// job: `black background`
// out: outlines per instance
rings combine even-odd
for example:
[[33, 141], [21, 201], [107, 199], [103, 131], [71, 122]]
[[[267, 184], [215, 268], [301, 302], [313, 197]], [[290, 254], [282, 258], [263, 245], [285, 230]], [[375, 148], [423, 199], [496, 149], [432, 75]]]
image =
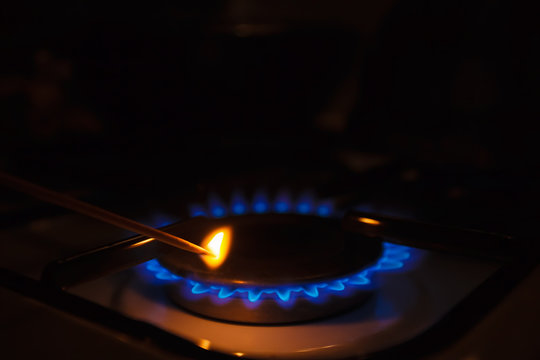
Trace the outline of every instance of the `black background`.
[[[331, 173], [329, 186], [368, 189], [369, 197], [423, 210], [416, 214], [432, 221], [454, 223], [504, 231], [532, 231], [535, 220], [539, 169], [536, 154], [538, 149], [539, 43], [535, 7], [527, 2], [495, 1], [421, 1], [384, 3], [382, 12], [359, 4], [357, 12], [335, 13], [331, 2], [300, 2], [279, 7], [268, 6], [268, 2], [255, 2], [252, 8], [270, 8], [265, 17], [256, 16], [247, 23], [264, 30], [242, 33], [244, 21], [229, 15], [230, 2], [215, 1], [101, 7], [76, 1], [64, 7], [38, 4], [15, 3], [3, 6], [1, 101], [0, 165], [6, 171], [115, 209], [132, 211], [139, 204], [154, 206], [177, 193], [189, 193], [223, 178], [238, 179], [256, 174], [266, 180], [276, 174], [323, 172]], [[390, 160], [390, 170], [374, 175], [365, 185], [339, 161], [343, 151], [383, 155]], [[353, 105], [337, 109], [342, 120], [335, 126], [321, 126], [318, 120], [334, 99], [349, 95]], [[20, 198], [6, 191], [4, 212], [12, 214]], [[353, 76], [354, 90], [342, 94], [343, 84]], [[305, 186], [318, 186], [322, 178], [314, 177]], [[364, 27], [370, 18], [374, 26]]]

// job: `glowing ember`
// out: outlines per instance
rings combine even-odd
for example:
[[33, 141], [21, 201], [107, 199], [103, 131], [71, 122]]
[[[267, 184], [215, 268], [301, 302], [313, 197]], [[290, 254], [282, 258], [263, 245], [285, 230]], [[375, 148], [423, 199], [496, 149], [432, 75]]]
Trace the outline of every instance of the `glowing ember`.
[[202, 247], [207, 249], [211, 251], [215, 256], [203, 255], [202, 254], [201, 258], [209, 268], [214, 269], [218, 267], [226, 260], [229, 250], [231, 238], [231, 228], [226, 227], [215, 230], [206, 237], [201, 244]]

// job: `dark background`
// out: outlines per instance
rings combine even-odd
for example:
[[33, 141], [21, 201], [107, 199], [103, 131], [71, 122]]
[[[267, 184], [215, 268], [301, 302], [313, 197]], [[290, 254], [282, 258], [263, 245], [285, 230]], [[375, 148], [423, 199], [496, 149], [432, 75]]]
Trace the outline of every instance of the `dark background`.
[[[537, 156], [540, 83], [539, 34], [536, 9], [530, 2], [502, 1], [206, 1], [101, 7], [77, 1], [63, 7], [40, 4], [11, 3], [2, 6], [2, 55], [0, 59], [0, 166], [3, 170], [133, 216], [172, 203], [176, 197], [204, 191], [218, 183], [271, 182], [301, 182], [327, 196], [361, 193], [362, 202], [379, 203], [374, 209], [439, 222], [514, 233], [531, 233], [536, 228], [539, 169]], [[5, 224], [39, 213], [38, 205], [8, 191], [2, 191]]]

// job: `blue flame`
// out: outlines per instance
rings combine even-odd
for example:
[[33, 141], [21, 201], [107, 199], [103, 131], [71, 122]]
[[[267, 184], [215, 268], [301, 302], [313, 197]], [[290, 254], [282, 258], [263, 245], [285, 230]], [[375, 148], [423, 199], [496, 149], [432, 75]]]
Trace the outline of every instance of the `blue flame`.
[[272, 200], [266, 190], [258, 189], [253, 196], [252, 201], [248, 201], [241, 191], [234, 191], [231, 198], [230, 205], [227, 207], [222, 199], [216, 193], [211, 193], [206, 208], [198, 204], [190, 205], [190, 216], [210, 216], [215, 218], [219, 218], [227, 216], [244, 215], [250, 213], [254, 214], [277, 213], [295, 213], [304, 215], [313, 214], [323, 217], [331, 216], [334, 213], [333, 206], [330, 201], [318, 201], [312, 192], [305, 192], [300, 195], [296, 201], [293, 201], [290, 192], [286, 190], [280, 190]]
[[252, 209], [254, 213], [261, 214], [266, 213], [270, 211], [270, 202], [268, 198], [268, 195], [262, 190], [258, 190], [254, 195]]
[[175, 282], [182, 285], [195, 296], [208, 295], [223, 299], [239, 298], [256, 306], [260, 300], [271, 298], [283, 305], [293, 302], [299, 297], [307, 298], [313, 301], [327, 299], [329, 295], [349, 294], [353, 291], [370, 289], [372, 285], [372, 275], [377, 272], [398, 269], [404, 267], [404, 261], [410, 258], [410, 247], [383, 242], [383, 254], [375, 264], [351, 275], [322, 282], [294, 285], [288, 285], [272, 287], [246, 287], [238, 286], [234, 287], [218, 284], [208, 284], [179, 276], [174, 274], [165, 268], [155, 259], [149, 261], [143, 264], [144, 268], [153, 275], [155, 279], [167, 282]]
[[142, 220], [143, 223], [151, 227], [155, 228], [159, 228], [164, 227], [178, 221], [179, 219], [164, 213], [155, 213], [150, 217], [143, 219]]
[[202, 216], [206, 216], [208, 215], [205, 208], [202, 205], [198, 204], [193, 204], [189, 206], [189, 212], [191, 217]]
[[224, 203], [222, 199], [216, 194], [211, 194], [209, 197], [209, 205], [210, 213], [213, 217], [218, 218], [219, 218], [223, 217], [227, 215], [227, 208]]
[[277, 213], [286, 213], [291, 209], [292, 205], [291, 197], [289, 192], [286, 190], [280, 190], [276, 196], [273, 206], [274, 211]]
[[247, 203], [247, 201], [243, 193], [239, 191], [235, 191], [232, 196], [231, 203], [231, 210], [234, 215], [241, 215], [245, 214], [248, 210]]
[[[209, 284], [178, 276], [161, 266], [158, 260], [154, 259], [141, 265], [150, 276], [153, 281], [178, 283], [184, 291], [184, 295], [191, 297], [210, 296], [213, 301], [218, 303], [236, 298], [242, 299], [246, 305], [251, 308], [256, 307], [262, 299], [273, 299], [283, 307], [291, 306], [297, 298], [301, 297], [314, 302], [323, 302], [331, 295], [338, 295], [347, 296], [355, 291], [370, 289], [373, 285], [373, 274], [378, 272], [395, 270], [403, 268], [406, 261], [410, 258], [412, 249], [406, 246], [383, 242], [383, 253], [376, 263], [355, 274], [323, 282], [304, 284], [294, 284], [272, 287], [254, 287], [238, 286], [232, 287], [219, 284]], [[294, 202], [290, 193], [286, 190], [280, 190], [272, 200], [267, 192], [259, 189], [254, 195], [252, 201], [248, 201], [242, 192], [238, 191], [233, 192], [229, 206], [216, 194], [210, 194], [207, 207], [195, 203], [189, 207], [191, 216], [211, 216], [217, 218], [234, 215], [273, 213], [293, 213], [305, 215], [312, 214], [323, 217], [338, 216], [330, 201], [318, 201], [312, 193], [304, 192]]]
[[307, 192], [305, 192], [299, 197], [296, 208], [296, 212], [300, 214], [306, 215], [312, 213], [314, 206], [314, 197], [311, 193]]
[[333, 208], [331, 204], [329, 203], [322, 203], [318, 205], [316, 210], [316, 214], [321, 217], [326, 217], [330, 216], [333, 212]]

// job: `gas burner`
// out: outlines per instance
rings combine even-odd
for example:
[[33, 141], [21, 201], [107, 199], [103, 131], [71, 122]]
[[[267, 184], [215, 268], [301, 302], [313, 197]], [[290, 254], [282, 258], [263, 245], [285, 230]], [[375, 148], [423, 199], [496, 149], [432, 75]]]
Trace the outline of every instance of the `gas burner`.
[[216, 195], [210, 196], [208, 208], [198, 205], [191, 206], [191, 216], [212, 214], [215, 219], [197, 217], [168, 227], [166, 231], [194, 239], [213, 238], [216, 234], [234, 239], [225, 262], [215, 269], [205, 263], [204, 258], [171, 249], [143, 265], [143, 271], [150, 273], [155, 280], [167, 283], [168, 292], [174, 303], [195, 313], [216, 319], [235, 322], [269, 324], [296, 322], [316, 319], [338, 313], [357, 305], [368, 297], [374, 287], [373, 274], [379, 271], [401, 268], [409, 256], [408, 247], [381, 242], [381, 240], [343, 231], [330, 203], [322, 203], [304, 193], [295, 204], [282, 191], [272, 203], [266, 193], [258, 192], [251, 203], [237, 192], [233, 197], [229, 208]]

